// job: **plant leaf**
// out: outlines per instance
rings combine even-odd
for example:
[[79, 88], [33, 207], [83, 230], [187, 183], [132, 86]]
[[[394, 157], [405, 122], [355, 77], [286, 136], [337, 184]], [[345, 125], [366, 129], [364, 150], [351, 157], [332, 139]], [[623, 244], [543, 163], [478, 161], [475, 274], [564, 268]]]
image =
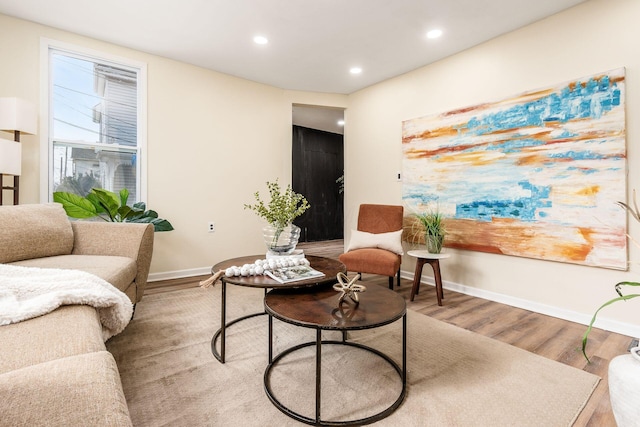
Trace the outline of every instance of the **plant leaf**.
[[53, 192], [53, 198], [54, 202], [60, 203], [69, 217], [82, 219], [95, 217], [98, 214], [94, 205], [88, 200], [76, 194], [64, 192]]
[[127, 203], [129, 195], [129, 191], [125, 188], [124, 188], [119, 191], [120, 200], [120, 206], [123, 207], [127, 205]]
[[118, 209], [118, 214], [121, 221], [121, 222], [125, 222], [131, 215], [135, 213], [129, 206], [124, 205], [119, 208]]
[[164, 219], [148, 216], [144, 216], [142, 217], [133, 219], [133, 218], [128, 219], [127, 222], [136, 223], [150, 223], [154, 225], [154, 231], [158, 232], [165, 231], [170, 231], [174, 230], [174, 229], [170, 222]]
[[118, 196], [114, 193], [107, 190], [94, 188], [91, 192], [96, 195], [96, 196], [103, 208], [109, 216], [112, 221], [116, 221], [116, 216], [118, 212], [118, 208], [120, 207], [120, 200]]
[[146, 210], [146, 206], [145, 202], [136, 202], [138, 203], [134, 203], [133, 208], [138, 209], [142, 211], [144, 211]]
[[582, 340], [582, 352], [586, 360], [590, 363], [590, 359], [588, 357], [586, 353], [586, 347], [588, 339], [588, 336], [590, 333], [596, 320], [598, 313], [604, 308], [616, 302], [629, 300], [635, 298], [640, 297], [640, 294], [636, 294], [622, 295], [620, 288], [622, 286], [640, 286], [640, 282], [628, 282], [620, 282], [615, 285], [616, 292], [621, 296], [610, 300], [601, 305], [596, 311], [593, 316], [589, 324], [587, 329], [584, 334]]
[[131, 213], [127, 218], [127, 222], [134, 222], [139, 219], [145, 217], [145, 212], [140, 210], [136, 208], [132, 208], [132, 212]]
[[175, 230], [174, 229], [170, 222], [164, 219], [158, 218], [157, 218], [150, 222], [154, 225], [154, 231], [158, 232], [169, 231]]
[[90, 201], [95, 207], [96, 210], [98, 214], [102, 213], [106, 213], [98, 197], [93, 193], [89, 193], [86, 197], [86, 199]]

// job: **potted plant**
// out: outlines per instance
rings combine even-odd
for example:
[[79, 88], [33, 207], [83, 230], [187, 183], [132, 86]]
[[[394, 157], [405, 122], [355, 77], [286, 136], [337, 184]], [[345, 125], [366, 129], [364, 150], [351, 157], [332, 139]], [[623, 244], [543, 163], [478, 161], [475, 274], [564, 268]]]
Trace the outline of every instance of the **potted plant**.
[[300, 234], [300, 228], [293, 224], [293, 220], [303, 214], [310, 206], [308, 202], [304, 196], [293, 191], [289, 184], [283, 192], [276, 178], [276, 182], [267, 182], [267, 186], [270, 194], [270, 199], [267, 205], [263, 200], [261, 200], [259, 190], [254, 195], [257, 203], [253, 205], [249, 204], [245, 204], [243, 208], [252, 210], [260, 217], [267, 221], [268, 225], [263, 228], [263, 235], [267, 246], [270, 252], [283, 255], [292, 253], [297, 244]]
[[423, 234], [427, 250], [431, 253], [438, 254], [441, 252], [446, 232], [443, 214], [437, 209], [424, 212], [411, 214], [417, 220], [413, 222], [413, 230], [410, 232], [415, 240], [416, 234]]
[[119, 222], [150, 223], [154, 225], [154, 231], [172, 231], [173, 227], [170, 222], [165, 219], [159, 218], [157, 212], [151, 210], [147, 210], [145, 202], [138, 202], [129, 207], [127, 204], [129, 193], [128, 189], [123, 189], [117, 194], [107, 190], [97, 188], [93, 188], [85, 197], [73, 193], [65, 192], [54, 192], [53, 197], [54, 201], [61, 204], [69, 217], [81, 219], [98, 218], [111, 222]]
[[[638, 403], [640, 399], [640, 346], [629, 349], [629, 354], [625, 354], [614, 357], [609, 364], [608, 377], [609, 391], [612, 409], [617, 425], [621, 427], [638, 425], [640, 418], [640, 407]], [[640, 286], [640, 282], [623, 281], [616, 284], [615, 289], [618, 296], [602, 304], [595, 312], [582, 339], [582, 352], [585, 358], [589, 361], [586, 351], [589, 334], [598, 315], [601, 310], [619, 301], [627, 301], [639, 297], [639, 293], [623, 294], [622, 287], [627, 286], [636, 287]], [[621, 207], [625, 208], [636, 221], [640, 222], [640, 212], [636, 200], [636, 195], [634, 190], [633, 199], [633, 208], [623, 202], [617, 202]], [[636, 246], [640, 247], [637, 241], [629, 236]]]

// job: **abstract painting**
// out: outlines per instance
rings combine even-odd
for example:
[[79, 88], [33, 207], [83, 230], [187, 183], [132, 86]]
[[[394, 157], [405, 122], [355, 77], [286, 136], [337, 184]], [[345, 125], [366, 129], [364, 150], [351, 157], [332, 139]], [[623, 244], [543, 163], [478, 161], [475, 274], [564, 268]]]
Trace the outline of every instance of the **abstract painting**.
[[625, 70], [621, 68], [508, 98], [434, 115], [404, 121], [402, 129], [403, 169], [403, 200], [408, 213], [438, 210], [446, 217], [447, 233], [444, 246], [456, 248], [624, 270], [627, 266], [626, 212], [616, 202], [626, 200], [625, 85]]

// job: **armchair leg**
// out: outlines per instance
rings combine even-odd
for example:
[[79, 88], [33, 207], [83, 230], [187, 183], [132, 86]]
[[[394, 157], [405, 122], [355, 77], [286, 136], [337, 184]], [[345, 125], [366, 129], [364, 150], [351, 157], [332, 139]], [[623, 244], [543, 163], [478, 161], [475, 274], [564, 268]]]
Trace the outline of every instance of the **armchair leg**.
[[397, 286], [399, 287], [401, 283], [401, 273], [400, 269], [398, 269], [397, 276]]
[[393, 276], [389, 276], [389, 289], [393, 290], [394, 281], [394, 277]]

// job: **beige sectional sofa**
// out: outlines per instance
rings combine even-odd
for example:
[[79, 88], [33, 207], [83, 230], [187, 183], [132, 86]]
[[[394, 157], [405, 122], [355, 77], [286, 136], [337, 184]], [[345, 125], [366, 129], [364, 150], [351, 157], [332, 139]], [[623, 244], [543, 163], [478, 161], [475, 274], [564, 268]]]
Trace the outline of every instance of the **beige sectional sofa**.
[[[96, 309], [88, 305], [65, 305], [45, 315], [0, 327], [0, 426], [130, 426], [131, 422], [115, 361], [104, 345], [100, 318]], [[97, 275], [125, 293], [135, 305], [142, 298], [147, 280], [153, 248], [153, 226], [149, 224], [126, 224], [84, 221], [69, 221], [60, 204], [0, 206], [0, 263], [45, 268], [79, 269]]]

